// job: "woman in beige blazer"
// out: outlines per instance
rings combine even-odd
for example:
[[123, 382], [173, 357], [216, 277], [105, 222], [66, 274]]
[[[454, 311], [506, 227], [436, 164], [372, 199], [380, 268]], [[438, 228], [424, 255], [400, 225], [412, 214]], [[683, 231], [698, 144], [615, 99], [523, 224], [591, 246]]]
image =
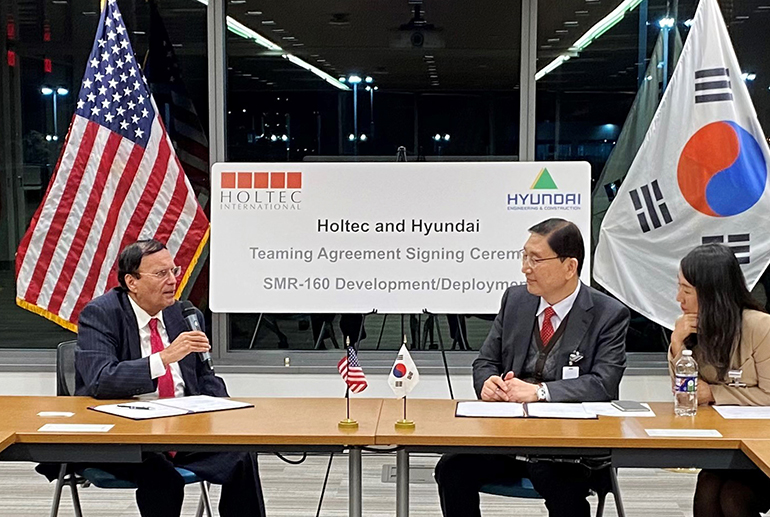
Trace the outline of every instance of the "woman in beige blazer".
[[[747, 288], [739, 263], [729, 248], [720, 244], [709, 244], [695, 248], [681, 261], [679, 275], [677, 299], [682, 310], [672, 334], [668, 355], [670, 373], [673, 380], [673, 366], [685, 348], [691, 349], [699, 367], [697, 394], [699, 404], [750, 405], [770, 406], [770, 317], [751, 296]], [[693, 517], [756, 517], [770, 509], [770, 479], [759, 470], [702, 470], [699, 475], [694, 498]], [[740, 370], [740, 387], [729, 377], [728, 372]]]

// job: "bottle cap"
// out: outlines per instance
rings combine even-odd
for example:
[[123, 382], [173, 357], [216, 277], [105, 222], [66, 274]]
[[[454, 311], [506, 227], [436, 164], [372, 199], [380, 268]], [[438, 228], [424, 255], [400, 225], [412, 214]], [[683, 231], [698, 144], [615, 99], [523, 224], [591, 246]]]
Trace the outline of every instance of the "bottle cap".
[[686, 349], [682, 351], [682, 356], [692, 356], [692, 350]]

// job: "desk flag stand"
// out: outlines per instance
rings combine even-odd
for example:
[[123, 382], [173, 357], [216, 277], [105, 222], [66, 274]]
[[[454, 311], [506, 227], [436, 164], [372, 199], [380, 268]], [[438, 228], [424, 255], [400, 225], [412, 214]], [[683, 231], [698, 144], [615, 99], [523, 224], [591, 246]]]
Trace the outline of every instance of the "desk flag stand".
[[[346, 379], [346, 392], [345, 396], [346, 400], [346, 418], [342, 420], [338, 423], [338, 428], [342, 430], [355, 430], [360, 426], [356, 420], [350, 418], [350, 387]], [[349, 335], [346, 339], [346, 361], [348, 361], [348, 369], [349, 367], [349, 354], [348, 350], [350, 346], [350, 340]]]
[[403, 419], [397, 420], [395, 423], [395, 428], [405, 430], [411, 430], [415, 429], [415, 421], [407, 419], [407, 398], [406, 394], [403, 398]]
[[[346, 356], [338, 363], [338, 368], [346, 384], [346, 418], [338, 422], [338, 429], [347, 431], [356, 430], [359, 426], [358, 422], [350, 417], [350, 398], [351, 386], [349, 380], [351, 369], [356, 368], [360, 373], [361, 379], [363, 382], [363, 387], [355, 392], [363, 391], [368, 385], [365, 379], [362, 368], [358, 362], [357, 355], [355, 352], [355, 346], [351, 347], [350, 336], [346, 336]], [[356, 344], [360, 343], [366, 316], [377, 313], [375, 308], [371, 312], [362, 315], [362, 318], [357, 339]], [[346, 362], [346, 369], [344, 374], [342, 368], [344, 362]]]
[[407, 419], [407, 396], [419, 379], [419, 374], [408, 350], [407, 338], [404, 333], [402, 345], [391, 372], [391, 378], [389, 382], [395, 394], [403, 393], [403, 418], [395, 422], [395, 428], [399, 430], [415, 430], [415, 421]]

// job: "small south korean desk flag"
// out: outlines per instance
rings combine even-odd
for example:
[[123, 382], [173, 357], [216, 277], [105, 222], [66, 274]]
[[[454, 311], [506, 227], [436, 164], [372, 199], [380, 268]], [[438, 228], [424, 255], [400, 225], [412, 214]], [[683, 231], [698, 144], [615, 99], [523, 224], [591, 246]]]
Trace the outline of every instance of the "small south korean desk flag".
[[594, 278], [610, 292], [635, 310], [670, 329], [681, 311], [676, 301], [677, 277], [680, 260], [697, 245], [713, 242], [723, 243], [732, 249], [741, 265], [749, 287], [753, 287], [770, 261], [770, 194], [767, 189], [769, 150], [753, 106], [723, 18], [716, 0], [701, 0], [679, 61], [644, 140], [615, 199], [604, 218], [594, 259]]
[[389, 384], [395, 395], [399, 398], [405, 397], [409, 394], [419, 381], [419, 373], [413, 360], [405, 344], [403, 344], [399, 352], [388, 379]]

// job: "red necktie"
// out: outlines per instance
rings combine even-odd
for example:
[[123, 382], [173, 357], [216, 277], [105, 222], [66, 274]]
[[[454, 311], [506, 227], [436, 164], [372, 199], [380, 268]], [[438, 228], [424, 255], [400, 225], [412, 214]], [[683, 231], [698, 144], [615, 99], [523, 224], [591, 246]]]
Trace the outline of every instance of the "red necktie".
[[548, 345], [548, 343], [554, 334], [554, 330], [553, 326], [551, 322], [551, 318], [555, 315], [554, 309], [550, 306], [545, 309], [543, 323], [540, 331], [541, 339], [542, 343], [544, 347]]
[[[159, 398], [171, 398], [175, 397], [174, 381], [169, 366], [166, 366], [165, 374], [158, 378], [158, 388]], [[158, 324], [158, 318], [152, 318], [149, 323], [150, 328], [151, 352], [154, 354], [164, 350], [164, 346], [160, 335], [157, 328]]]

